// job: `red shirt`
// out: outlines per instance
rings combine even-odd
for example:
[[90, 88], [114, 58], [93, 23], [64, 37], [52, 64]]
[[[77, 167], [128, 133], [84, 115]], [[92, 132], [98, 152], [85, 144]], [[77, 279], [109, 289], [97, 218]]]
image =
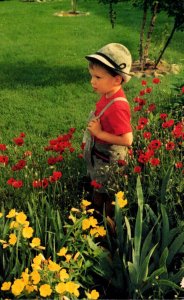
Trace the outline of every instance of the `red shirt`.
[[[129, 103], [125, 101], [115, 101], [103, 114], [100, 119], [102, 130], [115, 135], [122, 135], [129, 132], [132, 132], [131, 121], [131, 115]], [[121, 88], [119, 91], [114, 94], [114, 95], [107, 99], [105, 96], [102, 96], [100, 100], [96, 103], [96, 108], [95, 115], [97, 116], [101, 111], [107, 104], [109, 102], [113, 99], [117, 98], [118, 97], [122, 97], [126, 98], [124, 92]], [[95, 139], [103, 143], [105, 142], [98, 139]]]

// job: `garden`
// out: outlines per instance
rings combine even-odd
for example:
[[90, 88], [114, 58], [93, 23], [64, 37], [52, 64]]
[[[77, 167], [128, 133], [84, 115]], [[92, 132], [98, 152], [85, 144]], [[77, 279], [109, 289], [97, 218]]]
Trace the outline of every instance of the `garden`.
[[[39, 2], [11, 0], [0, 2], [1, 47], [0, 52], [0, 92], [1, 110], [0, 133], [0, 299], [178, 299], [184, 298], [184, 260], [183, 147], [183, 103], [184, 99], [183, 32], [178, 30], [173, 37], [172, 41], [162, 57], [162, 63], [177, 67], [161, 73], [158, 68], [153, 72], [132, 70], [132, 77], [124, 89], [131, 106], [134, 140], [128, 154], [128, 162], [121, 160], [114, 164], [106, 187], [114, 205], [114, 229], [105, 214], [101, 220], [97, 218], [88, 194], [81, 183], [86, 173], [86, 168], [83, 158], [83, 148], [82, 139], [89, 112], [95, 106], [98, 96], [92, 92], [85, 55], [91, 53], [107, 43], [116, 42], [124, 44], [130, 49], [134, 62], [138, 61], [139, 29], [141, 25], [141, 10], [137, 7], [132, 8], [132, 3], [119, 1], [116, 5], [116, 19], [113, 28], [109, 19], [109, 7], [103, 3], [109, 1], [78, 1], [79, 10], [89, 14], [79, 16], [61, 17], [56, 12], [70, 10], [70, 0]], [[163, 12], [158, 15], [157, 25], [153, 33], [149, 56], [152, 61], [157, 60], [157, 54], [163, 45], [172, 27], [172, 18]], [[98, 182], [90, 182], [91, 186], [98, 187]]]

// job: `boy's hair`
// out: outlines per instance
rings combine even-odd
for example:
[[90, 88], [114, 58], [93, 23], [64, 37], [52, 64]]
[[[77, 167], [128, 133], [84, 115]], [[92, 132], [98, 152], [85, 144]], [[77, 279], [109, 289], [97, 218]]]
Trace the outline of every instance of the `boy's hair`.
[[[89, 61], [89, 68], [93, 68], [94, 65], [96, 65], [104, 68], [110, 75], [114, 77], [118, 75], [121, 76], [121, 75], [116, 72], [116, 71], [104, 64], [98, 60], [94, 58], [91, 58], [87, 61]], [[122, 81], [124, 81], [123, 78], [122, 76]]]

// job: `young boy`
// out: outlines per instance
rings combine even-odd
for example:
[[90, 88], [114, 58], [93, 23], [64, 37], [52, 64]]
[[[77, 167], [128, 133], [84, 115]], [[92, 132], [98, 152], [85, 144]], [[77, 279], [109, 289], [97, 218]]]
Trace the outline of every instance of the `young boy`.
[[102, 212], [105, 204], [106, 215], [112, 216], [112, 206], [111, 201], [115, 199], [110, 199], [108, 192], [105, 187], [112, 164], [116, 161], [121, 160], [126, 160], [127, 151], [133, 140], [131, 121], [130, 108], [124, 92], [122, 88], [122, 85], [130, 80], [131, 76], [129, 74], [131, 67], [132, 59], [129, 50], [123, 45], [116, 43], [111, 43], [106, 45], [93, 54], [85, 56], [89, 63], [89, 72], [91, 76], [91, 84], [94, 91], [100, 95], [100, 99], [96, 104], [96, 109], [93, 117], [88, 123], [87, 128], [94, 140], [94, 144], [90, 151], [90, 156], [85, 154], [88, 174], [93, 181], [98, 185], [94, 188], [93, 203], [96, 209]]

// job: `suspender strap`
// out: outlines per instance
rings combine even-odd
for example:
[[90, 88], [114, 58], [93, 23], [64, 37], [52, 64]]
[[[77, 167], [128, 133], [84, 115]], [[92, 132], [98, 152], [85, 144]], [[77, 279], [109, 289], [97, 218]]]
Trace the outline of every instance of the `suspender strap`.
[[97, 117], [96, 115], [96, 119], [100, 118], [107, 109], [116, 101], [123, 101], [127, 102], [127, 99], [123, 97], [118, 97], [116, 98], [111, 100], [101, 111]]

